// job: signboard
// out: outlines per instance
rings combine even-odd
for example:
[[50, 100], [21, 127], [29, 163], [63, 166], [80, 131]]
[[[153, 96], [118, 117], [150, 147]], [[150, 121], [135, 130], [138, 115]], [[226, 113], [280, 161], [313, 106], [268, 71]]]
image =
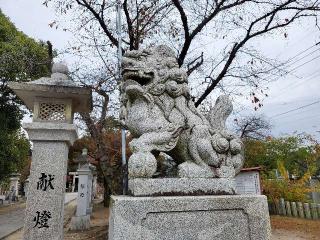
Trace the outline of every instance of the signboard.
[[261, 193], [260, 179], [259, 172], [257, 171], [242, 171], [244, 172], [240, 172], [236, 177], [236, 193], [239, 194], [247, 194], [260, 195]]

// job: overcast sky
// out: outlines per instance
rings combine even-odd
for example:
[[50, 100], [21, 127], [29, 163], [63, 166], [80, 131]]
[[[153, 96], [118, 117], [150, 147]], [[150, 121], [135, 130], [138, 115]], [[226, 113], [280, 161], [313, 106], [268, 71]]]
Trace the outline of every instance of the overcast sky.
[[[288, 69], [293, 71], [285, 77], [273, 82], [268, 85], [269, 89], [269, 97], [264, 100], [264, 107], [257, 112], [266, 115], [273, 125], [272, 133], [277, 136], [288, 134], [295, 132], [306, 132], [314, 135], [320, 140], [320, 46], [314, 46], [317, 41], [320, 41], [320, 35], [312, 23], [304, 22], [297, 26], [293, 27], [289, 29], [287, 38], [281, 37], [267, 39], [256, 43], [258, 47], [270, 57], [272, 57], [283, 60], [288, 59], [304, 51], [306, 51], [298, 57], [289, 65]], [[72, 34], [59, 30], [53, 29], [48, 26], [55, 18], [55, 14], [53, 10], [42, 5], [42, 0], [0, 0], [0, 8], [11, 20], [15, 24], [17, 28], [33, 38], [40, 40], [50, 40], [56, 49], [62, 50], [68, 45], [68, 41], [72, 40]], [[242, 101], [247, 107], [246, 113], [253, 112], [249, 101]], [[64, 59], [69, 65], [72, 61], [72, 58], [64, 55]]]

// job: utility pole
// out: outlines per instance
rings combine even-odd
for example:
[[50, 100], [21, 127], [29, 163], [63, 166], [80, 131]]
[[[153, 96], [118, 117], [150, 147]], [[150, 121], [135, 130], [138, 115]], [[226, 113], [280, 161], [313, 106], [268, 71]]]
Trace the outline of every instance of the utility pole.
[[[116, 22], [118, 42], [118, 49], [117, 53], [118, 63], [118, 81], [120, 82], [122, 78], [121, 72], [122, 56], [122, 37], [121, 24], [122, 26], [121, 19], [121, 7], [122, 5], [121, 0], [117, 0], [117, 17]], [[123, 179], [123, 194], [125, 195], [127, 194], [128, 184], [127, 166], [126, 153], [126, 133], [124, 128], [122, 128], [121, 131], [121, 147], [122, 159]]]

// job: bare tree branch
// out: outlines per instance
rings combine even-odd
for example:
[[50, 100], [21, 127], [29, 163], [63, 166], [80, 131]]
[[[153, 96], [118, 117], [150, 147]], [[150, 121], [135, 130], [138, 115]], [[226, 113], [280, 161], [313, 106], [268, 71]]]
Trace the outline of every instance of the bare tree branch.
[[113, 36], [111, 32], [108, 28], [103, 18], [103, 15], [99, 15], [99, 13], [95, 11], [93, 7], [91, 7], [90, 3], [89, 3], [85, 0], [76, 0], [76, 1], [79, 5], [84, 7], [90, 11], [97, 20], [99, 23], [104, 32], [108, 38], [112, 43], [115, 46], [119, 45], [118, 44], [118, 40]]

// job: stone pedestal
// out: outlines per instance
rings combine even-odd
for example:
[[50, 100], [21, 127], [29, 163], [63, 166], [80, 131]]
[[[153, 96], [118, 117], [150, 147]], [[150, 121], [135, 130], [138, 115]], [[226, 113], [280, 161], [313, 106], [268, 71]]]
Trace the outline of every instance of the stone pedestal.
[[235, 180], [228, 178], [153, 178], [136, 178], [129, 180], [129, 189], [130, 195], [137, 196], [164, 196], [199, 195], [201, 194], [206, 195], [229, 195], [235, 193]]
[[270, 240], [270, 226], [267, 200], [265, 196], [233, 195], [223, 196], [185, 196], [163, 197], [140, 197], [118, 196], [112, 196], [109, 224], [109, 240], [205, 240], [213, 239], [218, 240]]
[[28, 240], [35, 239], [48, 240], [52, 239], [59, 240], [63, 240], [64, 205], [64, 199], [66, 180], [68, 155], [69, 147], [77, 137], [75, 126], [67, 123], [61, 123], [35, 122], [33, 123], [24, 124], [24, 127], [27, 131], [30, 139], [33, 143], [33, 151], [30, 175], [30, 180], [27, 193], [26, 214], [25, 218], [24, 233], [23, 239]]
[[78, 170], [78, 177], [79, 179], [78, 184], [78, 188], [77, 205], [76, 216], [71, 219], [71, 229], [74, 230], [84, 230], [89, 228], [90, 226], [90, 214], [88, 214], [88, 210], [89, 194], [88, 190], [89, 177], [91, 173], [91, 171], [87, 165]]

